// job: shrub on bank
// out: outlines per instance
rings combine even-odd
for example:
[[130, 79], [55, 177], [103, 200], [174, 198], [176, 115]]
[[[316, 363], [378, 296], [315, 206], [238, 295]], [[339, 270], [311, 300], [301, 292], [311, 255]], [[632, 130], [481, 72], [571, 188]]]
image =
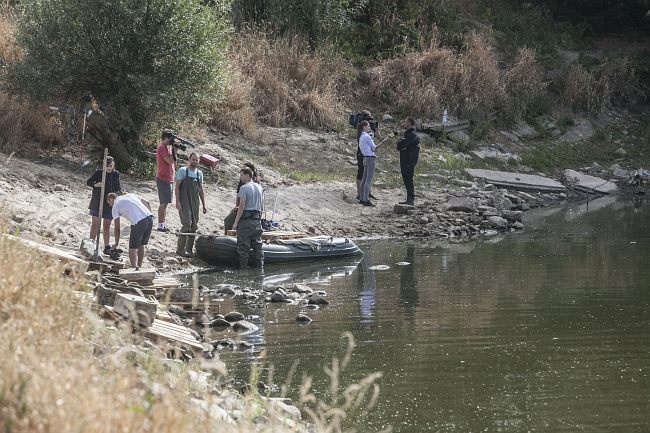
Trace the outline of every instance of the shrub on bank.
[[[303, 125], [315, 128], [330, 127], [340, 122], [343, 100], [349, 90], [350, 79], [353, 74], [351, 66], [336, 55], [323, 49], [312, 53], [305, 41], [297, 37], [274, 39], [264, 34], [256, 32], [247, 32], [233, 41], [229, 56], [233, 71], [227, 96], [224, 101], [216, 102], [211, 117], [211, 122], [237, 129], [239, 123], [245, 125], [251, 122], [251, 110], [260, 122], [272, 126]], [[229, 107], [242, 114], [227, 113]]]
[[565, 105], [575, 110], [583, 110], [594, 114], [598, 113], [609, 105], [620, 106], [633, 105], [646, 99], [648, 86], [640, 81], [632, 58], [628, 56], [614, 59], [606, 59], [590, 68], [578, 64], [571, 66], [568, 72], [563, 91], [562, 98]]
[[495, 54], [485, 38], [477, 34], [467, 36], [465, 46], [459, 52], [435, 43], [426, 51], [407, 54], [401, 57], [385, 61], [368, 71], [370, 79], [370, 92], [388, 106], [392, 106], [403, 112], [422, 116], [439, 118], [445, 107], [460, 117], [485, 118], [493, 110], [498, 108], [512, 116], [524, 115], [528, 105], [543, 92], [544, 86], [541, 77], [541, 70], [536, 64], [532, 50], [521, 50], [512, 66], [504, 70], [500, 69]]

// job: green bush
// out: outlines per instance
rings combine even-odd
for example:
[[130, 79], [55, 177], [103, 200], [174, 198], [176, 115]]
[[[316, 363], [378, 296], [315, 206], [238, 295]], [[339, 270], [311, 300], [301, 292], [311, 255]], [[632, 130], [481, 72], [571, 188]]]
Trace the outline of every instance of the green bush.
[[22, 3], [16, 39], [26, 55], [12, 66], [14, 91], [27, 94], [34, 99], [53, 103], [76, 100], [89, 91], [93, 94], [101, 112], [107, 118], [109, 127], [117, 133], [128, 154], [133, 155], [144, 135], [163, 124], [173, 124], [196, 116], [206, 100], [212, 100], [221, 93], [229, 28], [227, 17], [229, 2], [225, 0], [213, 0], [208, 7], [201, 0], [123, 0], [116, 2], [97, 0], [28, 0]]

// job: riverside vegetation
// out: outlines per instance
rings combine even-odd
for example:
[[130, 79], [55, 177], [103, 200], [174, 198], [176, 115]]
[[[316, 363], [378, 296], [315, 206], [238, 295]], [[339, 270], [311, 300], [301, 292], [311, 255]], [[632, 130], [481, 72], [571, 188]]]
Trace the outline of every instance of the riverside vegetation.
[[[78, 142], [71, 144], [66, 116], [52, 114], [47, 106], [77, 105], [83, 94], [92, 93], [97, 117], [89, 123], [85, 151], [94, 157], [104, 145], [134, 177], [151, 177], [148, 152], [162, 126], [173, 126], [200, 143], [217, 142], [224, 169], [210, 180], [221, 188], [213, 198], [221, 213], [230, 206], [232, 173], [244, 160], [253, 159], [265, 173], [268, 185], [279, 188], [305, 187], [290, 191], [298, 209], [327, 202], [340, 191], [346, 209], [351, 206], [354, 151], [352, 134], [346, 125], [346, 112], [366, 108], [374, 112], [439, 121], [445, 107], [453, 117], [472, 120], [469, 137], [424, 140], [417, 186], [425, 195], [414, 224], [405, 224], [398, 215], [387, 229], [387, 218], [356, 214], [345, 229], [333, 217], [348, 210], [293, 211], [309, 225], [347, 235], [461, 233], [474, 224], [469, 215], [441, 213], [439, 206], [449, 197], [472, 193], [486, 200], [519, 198], [453, 181], [466, 166], [553, 172], [562, 168], [617, 163], [630, 169], [647, 163], [650, 133], [647, 108], [649, 70], [644, 1], [626, 1], [617, 9], [547, 0], [536, 4], [513, 1], [465, 0], [422, 2], [276, 0], [202, 2], [190, 0], [140, 2], [127, 0], [109, 8], [92, 0], [33, 0], [3, 3], [0, 10], [0, 153], [59, 161], [63, 166], [79, 159]], [[1, 338], [6, 348], [0, 385], [0, 427], [7, 431], [112, 431], [120, 428], [156, 431], [255, 430], [281, 431], [306, 427], [257, 396], [237, 397], [222, 377], [224, 366], [218, 363], [164, 361], [162, 354], [124, 331], [102, 323], [72, 290], [84, 290], [83, 284], [64, 279], [54, 264], [0, 239], [2, 277], [0, 309]], [[331, 400], [316, 401], [306, 377], [298, 406], [319, 431], [345, 431], [345, 411], [371, 409], [377, 398], [378, 374], [338, 392], [337, 366], [349, 367], [345, 360], [326, 370], [333, 383]], [[12, 230], [19, 226], [42, 237], [73, 242], [87, 229], [10, 212]], [[82, 191], [72, 184], [53, 191], [31, 177], [27, 182], [46, 199], [56, 198], [80, 209], [86, 206]], [[467, 158], [469, 151], [489, 144], [521, 154], [521, 160], [491, 163]], [[379, 171], [376, 185], [386, 199], [396, 199], [400, 178], [388, 167]], [[76, 178], [72, 170], [39, 171], [45, 165], [22, 160], [37, 176], [59, 184]], [[558, 138], [587, 122], [596, 126], [590, 138], [567, 144]], [[22, 171], [8, 166], [2, 188], [18, 197], [22, 183], [13, 184], [9, 175]], [[396, 154], [385, 156], [385, 167], [396, 166]], [[525, 138], [511, 133], [527, 125]], [[206, 386], [201, 371], [214, 373]], [[146, 190], [147, 183], [134, 183], [132, 188]], [[14, 203], [23, 213], [30, 205]], [[159, 253], [159, 264], [169, 258]], [[386, 129], [397, 128], [387, 120]]]

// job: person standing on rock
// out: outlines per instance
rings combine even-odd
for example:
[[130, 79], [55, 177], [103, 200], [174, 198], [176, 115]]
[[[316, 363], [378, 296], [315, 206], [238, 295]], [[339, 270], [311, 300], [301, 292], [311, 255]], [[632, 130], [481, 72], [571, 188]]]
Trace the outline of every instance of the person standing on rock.
[[109, 193], [107, 199], [109, 204], [112, 208], [112, 216], [114, 220], [123, 217], [132, 223], [129, 239], [129, 257], [132, 267], [139, 269], [142, 265], [145, 250], [144, 246], [148, 244], [153, 225], [153, 217], [150, 205], [148, 201], [134, 194], [127, 194], [119, 196], [115, 193]]
[[381, 144], [376, 145], [369, 133], [371, 129], [368, 121], [364, 120], [359, 123], [357, 130], [357, 137], [360, 151], [363, 156], [363, 162], [364, 170], [361, 182], [360, 203], [364, 206], [376, 206], [370, 202], [370, 191], [376, 167], [376, 156], [374, 152]]
[[397, 147], [400, 157], [400, 166], [401, 174], [406, 191], [407, 196], [405, 201], [398, 204], [414, 205], [415, 196], [413, 179], [416, 165], [418, 161], [420, 146], [420, 139], [416, 132], [415, 121], [412, 117], [408, 117], [403, 121], [403, 126], [405, 130], [402, 138], [397, 143]]
[[[189, 154], [189, 164], [185, 167], [181, 167], [176, 174], [175, 185], [176, 206], [178, 210], [182, 226], [181, 233], [194, 233], [197, 231], [200, 212], [200, 206], [204, 214], [207, 212], [203, 187], [203, 173], [198, 168], [199, 158], [196, 153]], [[178, 239], [176, 253], [182, 256], [187, 257], [192, 256], [195, 237], [181, 234]]]
[[157, 230], [161, 232], [169, 232], [169, 228], [166, 225], [166, 211], [168, 204], [172, 203], [176, 155], [175, 151], [172, 146], [174, 135], [173, 131], [169, 129], [165, 129], [162, 133], [161, 141], [157, 147], [156, 157], [157, 163], [157, 170], [156, 183], [159, 201], [158, 214], [158, 226]]
[[89, 212], [92, 219], [90, 233], [90, 238], [95, 240], [101, 225], [102, 227], [103, 240], [105, 245], [103, 253], [108, 255], [113, 251], [117, 250], [120, 238], [120, 220], [116, 219], [114, 225], [114, 243], [112, 248], [110, 244], [110, 227], [112, 219], [111, 206], [108, 204], [107, 197], [109, 193], [117, 192], [121, 191], [120, 174], [115, 168], [115, 163], [113, 158], [109, 156], [106, 160], [106, 173], [104, 195], [104, 203], [101, 218], [99, 214], [100, 197], [101, 191], [103, 170], [99, 168], [87, 181], [87, 185], [92, 188], [92, 195], [89, 207]]
[[263, 192], [260, 185], [252, 181], [253, 173], [249, 167], [243, 167], [240, 172], [240, 179], [243, 183], [238, 193], [239, 201], [238, 209], [232, 229], [237, 231], [237, 248], [239, 259], [240, 269], [247, 268], [250, 255], [250, 251], [252, 247], [256, 267], [263, 267], [264, 261], [261, 236], [262, 232], [261, 219], [263, 204]]

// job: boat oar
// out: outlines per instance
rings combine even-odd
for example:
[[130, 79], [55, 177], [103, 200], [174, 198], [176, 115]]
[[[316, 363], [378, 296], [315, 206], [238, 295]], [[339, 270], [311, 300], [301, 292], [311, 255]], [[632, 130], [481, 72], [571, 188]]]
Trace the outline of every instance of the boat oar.
[[104, 148], [104, 153], [102, 165], [102, 177], [100, 193], [99, 212], [98, 210], [99, 220], [99, 225], [95, 241], [96, 241], [95, 251], [92, 257], [92, 262], [101, 262], [102, 258], [99, 254], [99, 241], [103, 226], [103, 216], [104, 198], [107, 163], [108, 152], [108, 148]]

